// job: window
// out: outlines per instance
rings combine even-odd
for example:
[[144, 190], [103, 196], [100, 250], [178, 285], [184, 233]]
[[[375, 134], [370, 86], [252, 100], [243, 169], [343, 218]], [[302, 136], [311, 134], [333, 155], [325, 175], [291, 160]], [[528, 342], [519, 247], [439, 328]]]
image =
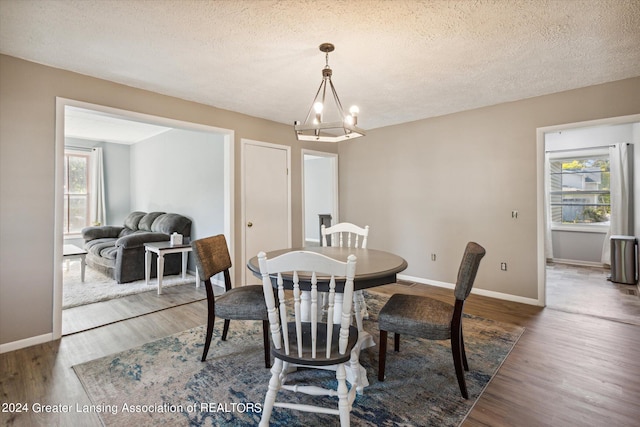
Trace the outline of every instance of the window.
[[552, 222], [554, 226], [565, 225], [609, 225], [610, 213], [610, 165], [608, 153], [557, 158], [550, 158], [550, 201]]
[[64, 235], [80, 234], [81, 229], [89, 225], [89, 175], [90, 153], [81, 151], [65, 150], [64, 163]]

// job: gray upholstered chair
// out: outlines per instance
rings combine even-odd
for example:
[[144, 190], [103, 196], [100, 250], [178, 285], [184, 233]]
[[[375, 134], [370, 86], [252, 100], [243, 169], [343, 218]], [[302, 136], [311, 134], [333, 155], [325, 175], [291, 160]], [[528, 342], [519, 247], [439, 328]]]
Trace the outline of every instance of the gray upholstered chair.
[[[270, 345], [268, 333], [268, 318], [262, 285], [249, 285], [232, 288], [229, 271], [232, 265], [226, 241], [224, 235], [217, 235], [193, 241], [191, 244], [200, 279], [205, 283], [208, 303], [208, 315], [206, 339], [202, 357], [202, 361], [206, 360], [211, 341], [216, 316], [224, 320], [222, 340], [226, 340], [231, 320], [262, 320], [264, 349], [265, 367], [269, 368], [271, 364], [270, 359]], [[221, 272], [224, 276], [225, 288], [226, 292], [216, 298], [212, 289], [211, 277]]]
[[445, 340], [450, 339], [455, 371], [462, 396], [468, 400], [468, 394], [463, 369], [469, 371], [464, 345], [462, 329], [462, 316], [464, 303], [471, 291], [480, 262], [485, 254], [485, 249], [477, 243], [469, 242], [466, 247], [458, 273], [457, 280], [454, 292], [455, 298], [455, 304], [453, 305], [424, 296], [394, 294], [387, 302], [379, 313], [379, 321], [380, 339], [378, 377], [379, 381], [384, 381], [386, 356], [387, 338], [388, 332], [394, 332], [394, 349], [398, 353], [400, 335], [405, 334], [431, 340]]

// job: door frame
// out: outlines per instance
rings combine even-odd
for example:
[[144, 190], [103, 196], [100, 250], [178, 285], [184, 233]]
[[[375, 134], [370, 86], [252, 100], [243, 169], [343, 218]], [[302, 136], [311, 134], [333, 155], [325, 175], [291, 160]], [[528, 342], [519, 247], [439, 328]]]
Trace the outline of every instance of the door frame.
[[302, 236], [303, 242], [306, 242], [306, 205], [305, 182], [306, 178], [305, 171], [305, 155], [310, 155], [332, 159], [331, 165], [334, 182], [334, 185], [332, 191], [332, 211], [331, 213], [334, 224], [339, 223], [339, 191], [338, 154], [334, 153], [318, 151], [307, 149], [301, 149], [301, 165], [302, 187]]
[[246, 212], [246, 172], [244, 159], [246, 146], [251, 145], [274, 149], [285, 150], [287, 155], [287, 237], [288, 247], [292, 247], [292, 198], [291, 167], [291, 147], [287, 145], [277, 144], [243, 138], [240, 140], [241, 156], [241, 243], [240, 247], [242, 252], [241, 256], [243, 269], [241, 269], [242, 273], [241, 277], [242, 283], [247, 283], [247, 270], [246, 266], [248, 262], [246, 251], [246, 226], [247, 221]]
[[[542, 306], [546, 306], [546, 263], [545, 252], [546, 234], [545, 211], [546, 207], [545, 198], [545, 134], [548, 133], [578, 128], [625, 124], [634, 123], [640, 121], [640, 114], [630, 115], [557, 125], [537, 128], [536, 133], [537, 144], [536, 148], [537, 158], [537, 264], [538, 286], [538, 294], [537, 305]], [[639, 206], [639, 202], [634, 199], [634, 207]], [[634, 226], [638, 229], [637, 225]]]
[[234, 185], [234, 153], [233, 146], [235, 133], [233, 130], [147, 114], [80, 101], [60, 97], [56, 97], [55, 136], [55, 156], [54, 181], [55, 185], [54, 216], [54, 253], [53, 308], [53, 340], [59, 339], [62, 335], [62, 323], [63, 279], [62, 273], [64, 237], [63, 230], [64, 210], [63, 212], [64, 160], [65, 134], [65, 106], [81, 108], [118, 116], [137, 121], [175, 128], [205, 132], [209, 132], [223, 135], [224, 153], [224, 202], [225, 206], [224, 215], [224, 233], [233, 254], [233, 247], [234, 211], [233, 196], [235, 192]]

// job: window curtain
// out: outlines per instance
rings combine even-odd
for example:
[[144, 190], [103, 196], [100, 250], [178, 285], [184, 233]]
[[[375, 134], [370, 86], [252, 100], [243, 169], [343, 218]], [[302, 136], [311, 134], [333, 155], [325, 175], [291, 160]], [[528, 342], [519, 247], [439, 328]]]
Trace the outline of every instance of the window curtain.
[[553, 259], [553, 248], [552, 233], [551, 229], [552, 225], [551, 206], [551, 199], [550, 195], [551, 189], [551, 179], [550, 157], [549, 153], [545, 153], [545, 190], [544, 194], [545, 200], [545, 229], [545, 257], [548, 261]]
[[90, 180], [91, 184], [90, 197], [90, 225], [105, 225], [106, 217], [105, 192], [104, 185], [103, 151], [99, 146], [92, 149], [90, 160], [90, 173], [91, 175]]
[[610, 226], [605, 238], [603, 245], [602, 256], [602, 263], [609, 266], [611, 262], [610, 243], [610, 237], [613, 235], [630, 235], [633, 230], [633, 205], [632, 178], [632, 145], [625, 143], [613, 144], [609, 149], [610, 159], [610, 203], [611, 207]]

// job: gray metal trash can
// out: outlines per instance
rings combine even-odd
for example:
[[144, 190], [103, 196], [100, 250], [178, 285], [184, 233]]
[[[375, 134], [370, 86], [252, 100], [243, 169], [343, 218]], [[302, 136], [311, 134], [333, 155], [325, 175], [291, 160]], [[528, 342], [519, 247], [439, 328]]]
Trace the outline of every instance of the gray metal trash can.
[[611, 281], [618, 283], [636, 285], [638, 278], [637, 266], [638, 246], [638, 240], [633, 236], [626, 236], [616, 235], [610, 237], [611, 247]]

